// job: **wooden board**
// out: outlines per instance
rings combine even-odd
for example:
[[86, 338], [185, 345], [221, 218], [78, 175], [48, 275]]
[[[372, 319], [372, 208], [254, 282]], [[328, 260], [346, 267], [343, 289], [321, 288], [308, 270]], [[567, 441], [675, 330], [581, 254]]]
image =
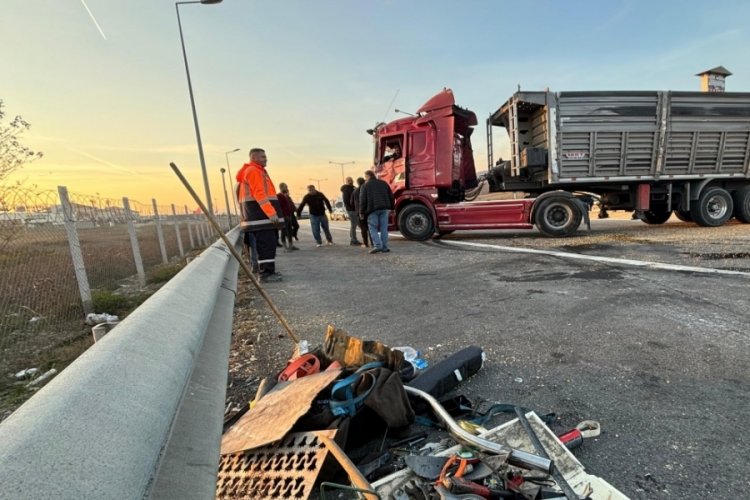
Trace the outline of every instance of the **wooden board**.
[[303, 416], [310, 408], [313, 401], [317, 395], [340, 375], [341, 370], [333, 370], [300, 378], [272, 391], [264, 397], [230, 429], [225, 434], [222, 439], [221, 450], [222, 455], [248, 450], [269, 444], [282, 439], [292, 428], [299, 418]]

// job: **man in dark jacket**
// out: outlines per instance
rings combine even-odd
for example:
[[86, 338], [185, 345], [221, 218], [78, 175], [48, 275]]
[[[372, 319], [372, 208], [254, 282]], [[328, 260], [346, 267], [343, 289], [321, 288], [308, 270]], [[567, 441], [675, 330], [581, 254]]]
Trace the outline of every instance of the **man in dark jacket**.
[[367, 221], [364, 216], [360, 216], [359, 211], [359, 199], [361, 186], [365, 183], [365, 179], [362, 177], [357, 178], [357, 186], [354, 190], [351, 197], [351, 203], [354, 209], [354, 214], [353, 219], [357, 220], [358, 226], [359, 226], [362, 239], [361, 247], [365, 248], [369, 247], [369, 233]]
[[354, 183], [352, 177], [347, 177], [344, 185], [342, 185], [341, 189], [344, 206], [349, 218], [350, 226], [350, 245], [360, 245], [360, 243], [357, 239], [356, 232], [358, 217], [352, 204], [352, 194], [354, 190]]
[[297, 216], [300, 217], [303, 209], [306, 205], [309, 205], [311, 227], [313, 235], [318, 247], [322, 247], [322, 241], [320, 231], [321, 225], [326, 235], [327, 245], [333, 245], [333, 240], [329, 228], [328, 219], [325, 213], [326, 206], [330, 214], [333, 211], [330, 202], [324, 194], [316, 190], [314, 185], [308, 185], [308, 193], [303, 198], [297, 210]]
[[386, 253], [390, 251], [388, 247], [388, 217], [390, 210], [394, 210], [394, 201], [393, 194], [388, 184], [384, 181], [377, 179], [372, 171], [369, 170], [365, 172], [366, 183], [360, 188], [360, 198], [359, 215], [367, 218], [369, 228], [373, 246], [374, 248], [369, 252], [373, 254], [381, 252]]

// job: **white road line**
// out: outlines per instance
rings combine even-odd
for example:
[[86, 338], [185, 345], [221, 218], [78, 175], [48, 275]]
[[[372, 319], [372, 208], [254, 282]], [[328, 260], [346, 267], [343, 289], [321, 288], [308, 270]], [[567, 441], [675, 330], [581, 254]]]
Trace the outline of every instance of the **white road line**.
[[440, 240], [441, 244], [446, 245], [465, 246], [488, 249], [506, 252], [526, 253], [551, 256], [564, 258], [609, 263], [626, 266], [640, 267], [652, 269], [710, 274], [732, 275], [737, 276], [750, 277], [750, 272], [737, 271], [703, 267], [693, 266], [688, 266], [647, 261], [590, 255], [585, 255], [559, 251], [543, 250], [520, 247], [512, 247], [497, 245], [449, 240]]
[[[495, 250], [505, 252], [525, 253], [552, 256], [562, 258], [608, 263], [626, 266], [672, 271], [727, 275], [750, 277], [750, 272], [728, 270], [695, 266], [689, 266], [620, 258], [578, 254], [574, 253], [521, 247], [512, 247], [499, 245], [440, 239], [440, 244], [448, 246], [464, 246]], [[389, 233], [389, 237], [401, 237], [400, 233]], [[347, 228], [330, 228], [335, 229], [349, 232]]]

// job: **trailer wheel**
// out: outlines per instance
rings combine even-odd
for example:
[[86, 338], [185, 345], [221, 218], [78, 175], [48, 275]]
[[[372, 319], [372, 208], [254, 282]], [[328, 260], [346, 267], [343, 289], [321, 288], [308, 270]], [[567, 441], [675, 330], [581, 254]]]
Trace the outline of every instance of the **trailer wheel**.
[[746, 186], [736, 191], [733, 196], [734, 208], [734, 216], [743, 223], [750, 223], [750, 186]]
[[422, 205], [418, 204], [414, 204], [408, 206], [401, 211], [398, 218], [399, 229], [403, 236], [410, 240], [422, 241], [426, 240], [432, 236], [434, 232], [434, 222], [430, 211]]
[[673, 211], [669, 210], [662, 210], [657, 209], [655, 210], [644, 211], [644, 222], [650, 225], [657, 225], [665, 223], [670, 217]]
[[554, 237], [563, 237], [571, 235], [577, 230], [581, 223], [583, 217], [580, 205], [574, 198], [563, 196], [551, 196], [542, 200], [535, 211], [534, 221], [541, 232], [547, 236]]
[[718, 187], [706, 189], [701, 195], [698, 201], [691, 206], [691, 216], [694, 222], [701, 226], [708, 227], [714, 227], [722, 225], [732, 217], [733, 213], [733, 200], [729, 193], [725, 190]]
[[689, 210], [685, 211], [679, 210], [675, 210], [674, 213], [676, 217], [680, 220], [684, 222], [692, 222], [692, 218]]

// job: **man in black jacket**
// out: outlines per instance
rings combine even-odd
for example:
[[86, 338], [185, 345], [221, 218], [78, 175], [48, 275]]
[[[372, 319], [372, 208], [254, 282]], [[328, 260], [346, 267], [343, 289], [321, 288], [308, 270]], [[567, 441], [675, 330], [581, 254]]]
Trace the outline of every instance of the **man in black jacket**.
[[365, 183], [365, 179], [362, 177], [357, 178], [357, 186], [354, 190], [351, 197], [351, 204], [354, 209], [354, 214], [353, 218], [357, 221], [360, 229], [362, 240], [361, 247], [365, 248], [369, 247], [369, 234], [368, 225], [365, 217], [359, 215], [359, 199], [361, 186]]
[[373, 254], [381, 252], [386, 253], [390, 251], [388, 247], [388, 219], [389, 211], [394, 209], [394, 201], [393, 194], [389, 186], [386, 182], [376, 178], [373, 171], [369, 170], [365, 172], [366, 183], [360, 188], [360, 196], [359, 213], [362, 218], [366, 217], [368, 222], [373, 248], [369, 253]]
[[297, 216], [301, 218], [301, 213], [305, 205], [309, 205], [310, 218], [312, 233], [318, 247], [322, 247], [322, 241], [320, 231], [321, 225], [326, 235], [327, 245], [333, 245], [333, 240], [329, 228], [328, 219], [325, 213], [326, 206], [330, 214], [333, 211], [330, 202], [324, 194], [316, 190], [314, 185], [308, 185], [308, 193], [303, 198], [297, 210]]
[[358, 218], [352, 203], [352, 194], [355, 189], [353, 180], [351, 177], [347, 177], [344, 185], [341, 186], [342, 197], [346, 212], [349, 218], [350, 226], [350, 245], [360, 245], [360, 243], [357, 239], [356, 232]]

